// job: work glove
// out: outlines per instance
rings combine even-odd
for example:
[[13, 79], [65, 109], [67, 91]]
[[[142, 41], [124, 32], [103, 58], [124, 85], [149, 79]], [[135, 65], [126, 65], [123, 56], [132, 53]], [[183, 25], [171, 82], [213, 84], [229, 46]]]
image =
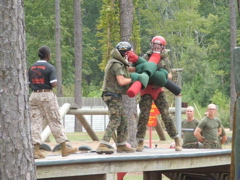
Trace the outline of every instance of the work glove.
[[127, 56], [128, 61], [134, 63], [136, 63], [137, 62], [139, 57], [132, 51], [127, 51], [125, 54], [125, 56]]

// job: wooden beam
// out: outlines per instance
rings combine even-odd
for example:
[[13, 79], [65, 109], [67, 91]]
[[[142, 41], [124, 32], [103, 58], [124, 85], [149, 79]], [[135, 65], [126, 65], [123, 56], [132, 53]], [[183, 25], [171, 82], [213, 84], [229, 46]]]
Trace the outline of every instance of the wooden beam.
[[89, 135], [92, 139], [94, 141], [99, 141], [98, 137], [97, 136], [90, 125], [89, 124], [85, 118], [82, 114], [75, 114], [75, 115], [78, 119]]
[[60, 177], [83, 176], [102, 174], [109, 174], [121, 172], [161, 171], [172, 171], [181, 170], [183, 171], [187, 169], [213, 167], [225, 165], [230, 165], [230, 158], [231, 150], [217, 150], [201, 149], [201, 151], [198, 149], [185, 149], [181, 152], [177, 152], [172, 149], [152, 149], [147, 149], [143, 152], [133, 153], [115, 153], [111, 155], [99, 155], [95, 153], [76, 154], [63, 158], [55, 156], [44, 159], [34, 160], [37, 168], [37, 178], [39, 179], [55, 177]]
[[[79, 109], [70, 109], [67, 114], [72, 114], [74, 115], [78, 114], [87, 115], [108, 115], [108, 109], [99, 109], [101, 108], [97, 109], [99, 108], [89, 109], [83, 109], [77, 108]], [[175, 109], [176, 108], [173, 107], [169, 108], [169, 112], [172, 113], [176, 112], [175, 111]], [[181, 108], [181, 112], [184, 113], [186, 112], [186, 108]]]

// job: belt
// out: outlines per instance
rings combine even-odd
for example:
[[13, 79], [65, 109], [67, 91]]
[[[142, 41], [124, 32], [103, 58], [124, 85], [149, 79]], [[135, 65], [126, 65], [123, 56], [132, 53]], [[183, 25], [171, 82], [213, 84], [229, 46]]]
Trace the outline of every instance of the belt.
[[105, 92], [104, 93], [103, 91], [102, 96], [112, 96], [116, 98], [121, 98], [122, 97], [121, 94], [114, 93], [107, 91]]
[[42, 89], [38, 90], [34, 90], [34, 92], [38, 93], [43, 92], [52, 92], [52, 90], [50, 89]]

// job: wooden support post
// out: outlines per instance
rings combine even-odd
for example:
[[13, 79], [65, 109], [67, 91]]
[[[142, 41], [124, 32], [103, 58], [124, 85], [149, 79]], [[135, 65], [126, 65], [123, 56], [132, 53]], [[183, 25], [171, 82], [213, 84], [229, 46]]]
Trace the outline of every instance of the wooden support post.
[[240, 96], [240, 77], [239, 73], [240, 67], [240, 60], [239, 62], [240, 56], [240, 47], [235, 47], [233, 52], [234, 76], [236, 93], [237, 95], [234, 107], [233, 126], [232, 146], [231, 163], [231, 178], [229, 179], [240, 179], [240, 143], [239, 145], [240, 135], [240, 99], [238, 99]]
[[95, 141], [99, 141], [98, 137], [97, 136], [90, 125], [88, 123], [84, 116], [81, 114], [76, 114], [76, 116], [80, 122], [87, 132], [94, 142]]

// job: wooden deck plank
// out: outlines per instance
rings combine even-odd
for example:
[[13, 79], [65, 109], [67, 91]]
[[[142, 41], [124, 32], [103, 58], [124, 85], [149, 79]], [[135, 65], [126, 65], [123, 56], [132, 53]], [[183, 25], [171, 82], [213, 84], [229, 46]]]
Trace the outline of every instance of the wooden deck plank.
[[176, 151], [173, 149], [146, 149], [142, 152], [130, 153], [115, 153], [111, 155], [99, 155], [95, 153], [80, 153], [68, 156], [69, 157], [62, 157], [59, 155], [51, 156], [47, 156], [45, 159], [35, 160], [35, 162], [37, 169], [37, 179], [56, 177], [61, 177], [82, 176], [102, 174], [108, 174], [120, 172], [128, 172], [151, 171], [162, 171], [178, 169], [179, 170], [183, 169], [207, 167], [212, 167], [224, 165], [229, 165], [231, 160], [231, 150], [198, 149], [183, 149], [183, 151]]

